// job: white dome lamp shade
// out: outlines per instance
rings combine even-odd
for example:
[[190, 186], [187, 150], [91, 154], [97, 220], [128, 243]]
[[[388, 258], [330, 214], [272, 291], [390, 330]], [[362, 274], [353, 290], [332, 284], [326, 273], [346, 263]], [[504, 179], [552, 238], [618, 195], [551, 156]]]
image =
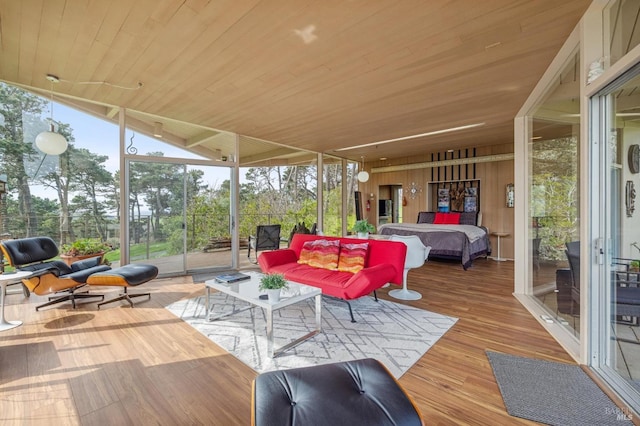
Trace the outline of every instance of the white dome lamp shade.
[[68, 146], [68, 143], [64, 136], [54, 131], [53, 108], [53, 87], [54, 83], [58, 83], [60, 81], [58, 77], [51, 74], [47, 74], [46, 78], [51, 84], [51, 91], [50, 89], [51, 97], [50, 108], [49, 131], [45, 131], [40, 133], [36, 136], [35, 143], [38, 149], [48, 155], [59, 155], [65, 152]]
[[363, 183], [368, 181], [369, 179], [369, 173], [363, 170], [358, 173], [357, 176], [358, 181], [363, 182]]
[[35, 143], [38, 149], [46, 154], [51, 155], [59, 155], [65, 152], [68, 146], [68, 142], [61, 134], [54, 132], [54, 126], [51, 122], [49, 131], [45, 131], [38, 134], [35, 140]]
[[359, 173], [357, 175], [357, 179], [358, 181], [363, 183], [368, 181], [369, 179], [369, 174], [368, 172], [364, 170], [364, 157], [361, 157], [361, 165]]

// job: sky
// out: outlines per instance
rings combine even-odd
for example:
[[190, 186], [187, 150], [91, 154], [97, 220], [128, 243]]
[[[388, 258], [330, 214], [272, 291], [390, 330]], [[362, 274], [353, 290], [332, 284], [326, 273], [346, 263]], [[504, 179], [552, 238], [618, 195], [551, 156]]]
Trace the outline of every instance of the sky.
[[[117, 124], [102, 120], [69, 107], [54, 102], [53, 111], [53, 119], [58, 122], [70, 124], [75, 140], [74, 144], [75, 148], [85, 148], [96, 154], [108, 156], [107, 160], [104, 164], [106, 169], [112, 173], [120, 169], [119, 156], [119, 128]], [[193, 154], [136, 132], [132, 143], [139, 155], [145, 155], [149, 152], [162, 151], [166, 157], [187, 158], [200, 158]], [[230, 169], [226, 167], [206, 167], [188, 166], [192, 168], [197, 168], [205, 170], [204, 183], [212, 187], [218, 187], [225, 180], [230, 178]], [[52, 199], [57, 199], [56, 194], [40, 186], [32, 186], [32, 193], [40, 197]], [[131, 131], [127, 130], [126, 146], [130, 144]], [[42, 115], [48, 117], [50, 112], [48, 110]], [[241, 181], [243, 176], [241, 171]]]

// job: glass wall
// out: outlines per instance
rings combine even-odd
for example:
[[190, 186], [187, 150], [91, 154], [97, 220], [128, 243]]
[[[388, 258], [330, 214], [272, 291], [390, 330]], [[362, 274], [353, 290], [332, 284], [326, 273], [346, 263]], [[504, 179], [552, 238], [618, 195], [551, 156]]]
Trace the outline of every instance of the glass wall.
[[[16, 238], [38, 235], [51, 235], [60, 245], [81, 238], [94, 238], [106, 241], [115, 248], [106, 257], [116, 266], [121, 262], [163, 262], [162, 274], [176, 274], [200, 269], [227, 268], [233, 265], [232, 251], [233, 221], [231, 200], [237, 163], [244, 164], [239, 171], [239, 246], [242, 254], [258, 224], [281, 224], [281, 240], [285, 245], [296, 226], [303, 226], [310, 231], [317, 227], [329, 235], [340, 235], [355, 222], [356, 164], [334, 157], [324, 156], [321, 182], [323, 223], [318, 227], [318, 155], [312, 153], [129, 110], [125, 111], [124, 146], [120, 146], [120, 111], [112, 108], [107, 116], [97, 118], [95, 105], [73, 104], [84, 110], [80, 111], [12, 86], [0, 84], [0, 130], [3, 142], [0, 146], [0, 178], [7, 181], [8, 192], [0, 200], [0, 235], [5, 238]], [[36, 134], [48, 129], [52, 105], [55, 129], [69, 141], [69, 148], [59, 156], [45, 155], [34, 146]], [[129, 176], [126, 195], [122, 196], [122, 175]], [[175, 268], [167, 266], [169, 257], [179, 260]], [[126, 217], [119, 216], [126, 206]], [[347, 223], [343, 223], [343, 214], [347, 215]], [[126, 162], [121, 162], [121, 149]]]
[[[0, 231], [4, 238], [18, 238], [42, 235], [51, 236], [59, 245], [81, 238], [98, 238], [109, 242], [117, 248], [119, 233], [117, 209], [118, 205], [118, 192], [117, 175], [119, 166], [118, 135], [118, 125], [73, 109], [13, 86], [0, 82], [0, 175], [6, 177], [8, 192], [2, 197]], [[64, 136], [68, 143], [66, 151], [59, 155], [46, 155], [35, 146], [35, 138], [39, 133], [48, 129], [50, 120], [54, 125], [54, 130]], [[108, 255], [117, 257], [117, 252]]]
[[239, 159], [241, 165], [239, 183], [240, 187], [239, 198], [239, 229], [241, 250], [250, 235], [255, 235], [257, 225], [281, 225], [280, 237], [282, 246], [286, 246], [296, 226], [309, 231], [317, 224], [317, 154], [296, 150], [241, 135]]
[[529, 172], [529, 246], [530, 283], [533, 294], [546, 311], [549, 320], [557, 322], [566, 327], [578, 338], [580, 329], [579, 276], [569, 263], [568, 252], [578, 239], [579, 231], [579, 172], [580, 88], [578, 82], [579, 54], [575, 54], [567, 62], [541, 103], [535, 110], [531, 119], [531, 132], [528, 150]]

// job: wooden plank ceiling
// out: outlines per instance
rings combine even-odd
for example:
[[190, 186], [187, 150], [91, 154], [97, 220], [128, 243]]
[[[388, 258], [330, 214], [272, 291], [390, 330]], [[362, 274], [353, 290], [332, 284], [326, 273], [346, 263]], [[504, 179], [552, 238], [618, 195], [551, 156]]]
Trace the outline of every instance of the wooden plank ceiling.
[[[131, 125], [150, 133], [155, 121], [163, 122], [166, 141], [208, 156], [232, 139], [226, 131], [241, 134], [241, 158], [266, 158], [263, 140], [279, 144], [269, 148], [283, 157], [293, 155], [291, 149], [328, 153], [352, 159], [384, 157], [394, 158], [418, 155], [429, 151], [507, 143], [513, 140], [513, 118], [591, 1], [587, 0], [500, 0], [414, 1], [361, 0], [339, 1], [265, 0], [129, 0], [97, 1], [65, 0], [0, 0], [0, 79], [45, 94], [51, 87], [45, 76], [51, 73], [61, 78], [54, 91], [67, 102], [101, 117], [117, 120], [116, 105], [137, 113]], [[484, 126], [469, 130], [344, 151], [336, 149], [483, 122]]]

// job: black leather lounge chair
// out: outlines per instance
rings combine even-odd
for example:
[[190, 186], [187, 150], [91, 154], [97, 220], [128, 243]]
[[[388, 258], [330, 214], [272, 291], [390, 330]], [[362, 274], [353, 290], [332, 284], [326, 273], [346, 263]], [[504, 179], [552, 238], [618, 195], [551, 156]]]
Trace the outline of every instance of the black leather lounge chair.
[[95, 273], [110, 270], [108, 265], [101, 264], [102, 260], [101, 256], [78, 261], [69, 266], [62, 261], [51, 259], [59, 255], [59, 250], [55, 242], [50, 237], [33, 237], [13, 240], [4, 240], [0, 242], [0, 248], [10, 265], [21, 271], [32, 271], [33, 275], [22, 280], [23, 284], [33, 293], [40, 295], [54, 294], [47, 303], [37, 306], [36, 309], [70, 300], [74, 309], [76, 306], [75, 299], [86, 298], [97, 298], [104, 299], [104, 295], [98, 294], [90, 294], [86, 291], [77, 292], [85, 285], [89, 276]]

